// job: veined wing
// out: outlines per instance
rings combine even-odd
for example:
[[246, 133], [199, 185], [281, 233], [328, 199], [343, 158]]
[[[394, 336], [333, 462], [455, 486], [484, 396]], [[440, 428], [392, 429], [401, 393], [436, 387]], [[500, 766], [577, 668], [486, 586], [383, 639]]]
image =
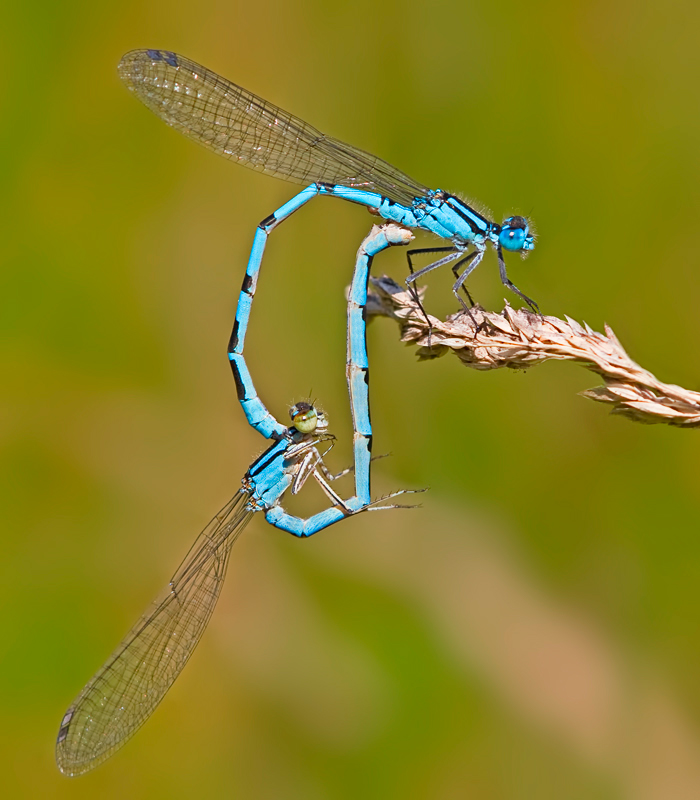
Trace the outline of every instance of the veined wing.
[[199, 535], [169, 584], [80, 693], [63, 718], [56, 745], [56, 760], [62, 773], [73, 776], [89, 771], [107, 758], [127, 741], [149, 717], [180, 673], [196, 646], [214, 610], [225, 576], [231, 547], [254, 513], [246, 507], [250, 495], [241, 489]]
[[168, 124], [215, 153], [259, 171], [300, 184], [324, 182], [375, 191], [403, 205], [410, 205], [413, 199], [424, 195], [428, 190], [383, 160], [364, 151], [327, 136], [300, 119], [210, 71], [198, 64], [172, 52], [155, 50], [135, 50], [125, 55], [119, 65], [120, 76], [141, 101]]

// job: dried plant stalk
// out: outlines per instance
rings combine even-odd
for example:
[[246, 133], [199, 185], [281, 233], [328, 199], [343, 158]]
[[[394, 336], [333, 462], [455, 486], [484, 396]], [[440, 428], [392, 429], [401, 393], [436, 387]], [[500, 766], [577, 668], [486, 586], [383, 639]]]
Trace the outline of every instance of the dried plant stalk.
[[593, 331], [588, 325], [548, 316], [542, 317], [527, 310], [514, 310], [508, 304], [501, 314], [484, 311], [479, 305], [471, 309], [471, 315], [463, 312], [448, 316], [445, 321], [429, 316], [432, 331], [415, 300], [406, 289], [387, 277], [371, 278], [373, 287], [368, 304], [368, 314], [386, 316], [394, 319], [400, 324], [402, 341], [417, 345], [419, 360], [432, 359], [452, 351], [465, 366], [480, 370], [503, 368], [526, 369], [551, 359], [576, 361], [604, 378], [605, 385], [582, 392], [582, 396], [613, 405], [612, 411], [639, 422], [667, 424], [684, 427], [700, 427], [700, 393], [663, 383], [630, 359], [610, 328], [606, 325], [604, 334]]

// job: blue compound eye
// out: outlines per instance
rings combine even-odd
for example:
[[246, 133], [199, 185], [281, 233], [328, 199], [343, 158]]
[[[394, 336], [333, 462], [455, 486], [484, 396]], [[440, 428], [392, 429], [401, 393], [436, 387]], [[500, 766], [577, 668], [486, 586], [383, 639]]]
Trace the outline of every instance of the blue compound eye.
[[531, 250], [534, 246], [533, 237], [529, 235], [529, 228], [527, 220], [520, 216], [514, 216], [505, 220], [502, 226], [499, 236], [499, 243], [505, 249], [511, 251]]

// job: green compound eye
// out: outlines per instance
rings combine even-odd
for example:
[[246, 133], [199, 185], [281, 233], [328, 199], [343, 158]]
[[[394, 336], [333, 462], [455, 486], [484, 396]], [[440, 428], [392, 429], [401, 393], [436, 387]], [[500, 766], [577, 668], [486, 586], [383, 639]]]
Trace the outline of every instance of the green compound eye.
[[316, 429], [318, 422], [318, 415], [315, 408], [310, 404], [305, 402], [301, 402], [290, 408], [290, 414], [292, 421], [292, 425], [301, 433], [306, 434], [311, 433]]

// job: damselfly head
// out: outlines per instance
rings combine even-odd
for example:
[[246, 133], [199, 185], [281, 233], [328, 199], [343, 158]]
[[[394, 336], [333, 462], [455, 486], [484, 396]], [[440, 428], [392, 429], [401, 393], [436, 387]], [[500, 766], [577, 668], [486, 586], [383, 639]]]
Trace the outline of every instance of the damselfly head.
[[294, 404], [290, 409], [290, 415], [293, 427], [303, 434], [325, 431], [328, 426], [327, 418], [324, 413], [309, 402], [304, 401]]
[[527, 219], [521, 216], [513, 216], [508, 218], [503, 222], [498, 239], [499, 243], [503, 249], [514, 252], [524, 252], [534, 249], [534, 236], [530, 231], [530, 227]]

